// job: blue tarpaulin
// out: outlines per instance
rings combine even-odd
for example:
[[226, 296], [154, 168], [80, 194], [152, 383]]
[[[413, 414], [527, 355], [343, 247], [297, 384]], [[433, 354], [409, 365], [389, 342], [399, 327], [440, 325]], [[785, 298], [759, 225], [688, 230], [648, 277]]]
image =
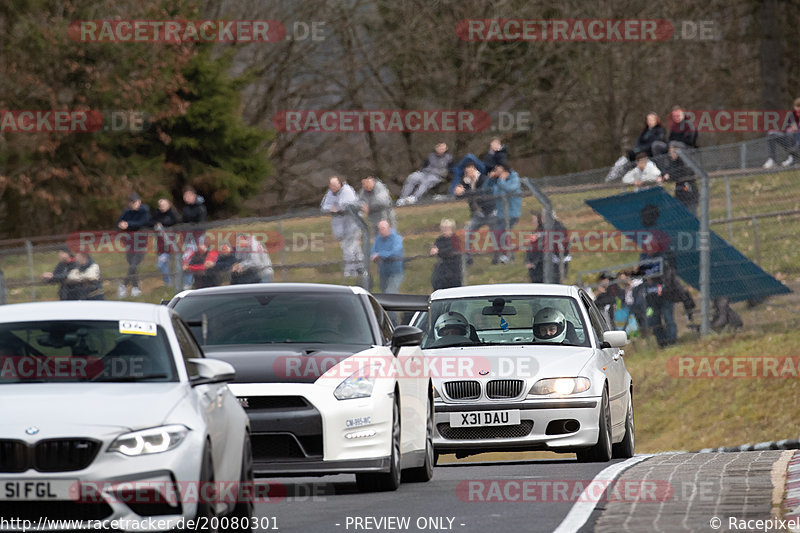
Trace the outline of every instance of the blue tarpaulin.
[[[699, 220], [677, 200], [659, 186], [640, 191], [585, 201], [588, 205], [620, 231], [662, 230], [669, 238], [670, 248], [674, 254], [678, 274], [682, 280], [695, 288], [699, 289], [700, 258], [698, 248]], [[787, 293], [792, 291], [712, 231], [710, 235], [711, 279], [710, 293], [712, 298], [723, 296], [733, 302], [761, 298], [771, 295]], [[658, 207], [659, 216], [655, 228], [645, 228], [641, 219], [641, 210], [648, 205]]]

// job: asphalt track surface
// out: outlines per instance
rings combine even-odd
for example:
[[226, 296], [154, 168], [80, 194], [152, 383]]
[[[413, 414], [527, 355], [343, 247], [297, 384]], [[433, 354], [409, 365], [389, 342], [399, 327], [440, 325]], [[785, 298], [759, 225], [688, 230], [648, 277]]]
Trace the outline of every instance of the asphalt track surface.
[[[463, 462], [436, 466], [433, 480], [426, 483], [403, 483], [396, 492], [370, 493], [357, 493], [354, 475], [343, 475], [314, 478], [287, 478], [264, 480], [281, 486], [287, 496], [256, 504], [256, 513], [262, 525], [285, 532], [340, 533], [363, 531], [451, 531], [467, 533], [505, 532], [553, 532], [573, 507], [576, 492], [591, 482], [600, 471], [619, 461], [608, 463], [580, 463], [566, 455], [565, 459], [514, 461], [489, 463]], [[589, 530], [596, 518], [595, 513], [586, 525]], [[526, 496], [521, 482], [528, 482]]]

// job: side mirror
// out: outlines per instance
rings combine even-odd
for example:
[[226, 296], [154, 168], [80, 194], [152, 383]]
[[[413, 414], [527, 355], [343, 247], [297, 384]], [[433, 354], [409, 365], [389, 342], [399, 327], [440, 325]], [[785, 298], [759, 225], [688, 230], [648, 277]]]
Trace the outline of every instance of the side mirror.
[[420, 346], [423, 335], [423, 330], [412, 326], [402, 325], [396, 327], [393, 334], [391, 342], [392, 351], [396, 354], [400, 347], [408, 346]]
[[601, 348], [620, 348], [624, 346], [628, 343], [628, 337], [626, 331], [606, 331], [603, 335], [603, 341], [601, 344]]
[[235, 369], [231, 364], [219, 360], [203, 358], [193, 358], [188, 360], [197, 366], [198, 375], [191, 378], [191, 385], [195, 386], [203, 384], [229, 382], [235, 378]]

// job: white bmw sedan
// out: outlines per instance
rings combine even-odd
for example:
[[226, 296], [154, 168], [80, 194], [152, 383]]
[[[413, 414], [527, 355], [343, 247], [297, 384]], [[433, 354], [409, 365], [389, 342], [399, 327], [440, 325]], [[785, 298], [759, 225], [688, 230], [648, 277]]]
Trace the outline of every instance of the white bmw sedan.
[[166, 306], [117, 302], [49, 302], [0, 306], [0, 397], [4, 406], [0, 424], [0, 515], [5, 529], [49, 529], [113, 528], [121, 530], [163, 530], [191, 526], [194, 519], [204, 529], [216, 530], [222, 517], [249, 520], [253, 511], [248, 485], [253, 479], [247, 416], [225, 384], [234, 378], [234, 369], [227, 363], [206, 358], [182, 320]]
[[549, 450], [559, 452], [575, 452], [580, 461], [607, 461], [614, 457], [631, 457], [634, 451], [633, 388], [620, 350], [627, 342], [626, 332], [612, 330], [589, 296], [577, 287], [541, 284], [498, 284], [438, 290], [432, 294], [428, 311], [418, 313], [412, 323], [424, 331], [423, 348], [434, 372], [435, 400], [435, 453], [455, 453], [457, 457], [491, 451]]

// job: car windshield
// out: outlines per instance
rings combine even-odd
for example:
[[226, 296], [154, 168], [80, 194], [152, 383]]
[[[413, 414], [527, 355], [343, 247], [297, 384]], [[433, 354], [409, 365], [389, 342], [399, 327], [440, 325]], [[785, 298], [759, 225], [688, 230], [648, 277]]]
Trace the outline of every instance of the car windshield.
[[[412, 324], [425, 332], [422, 347], [426, 349], [460, 346], [546, 344], [553, 344], [554, 342], [534, 340], [532, 327], [534, 315], [543, 309], [551, 308], [562, 313], [566, 320], [565, 333], [557, 345], [590, 346], [587, 330], [577, 303], [573, 298], [564, 296], [511, 296], [507, 297], [488, 297], [445, 299], [431, 301], [430, 312], [419, 313]], [[463, 320], [468, 324], [466, 328], [459, 326]]]
[[204, 345], [262, 344], [285, 343], [314, 343], [372, 345], [373, 339], [367, 313], [358, 295], [342, 293], [286, 293], [219, 294], [190, 295], [182, 299], [175, 305], [175, 309], [189, 324], [196, 338]]
[[176, 381], [177, 377], [165, 331], [154, 323], [129, 320], [101, 321], [80, 321], [72, 320], [11, 323], [0, 324], [0, 384], [31, 382], [129, 382]]

